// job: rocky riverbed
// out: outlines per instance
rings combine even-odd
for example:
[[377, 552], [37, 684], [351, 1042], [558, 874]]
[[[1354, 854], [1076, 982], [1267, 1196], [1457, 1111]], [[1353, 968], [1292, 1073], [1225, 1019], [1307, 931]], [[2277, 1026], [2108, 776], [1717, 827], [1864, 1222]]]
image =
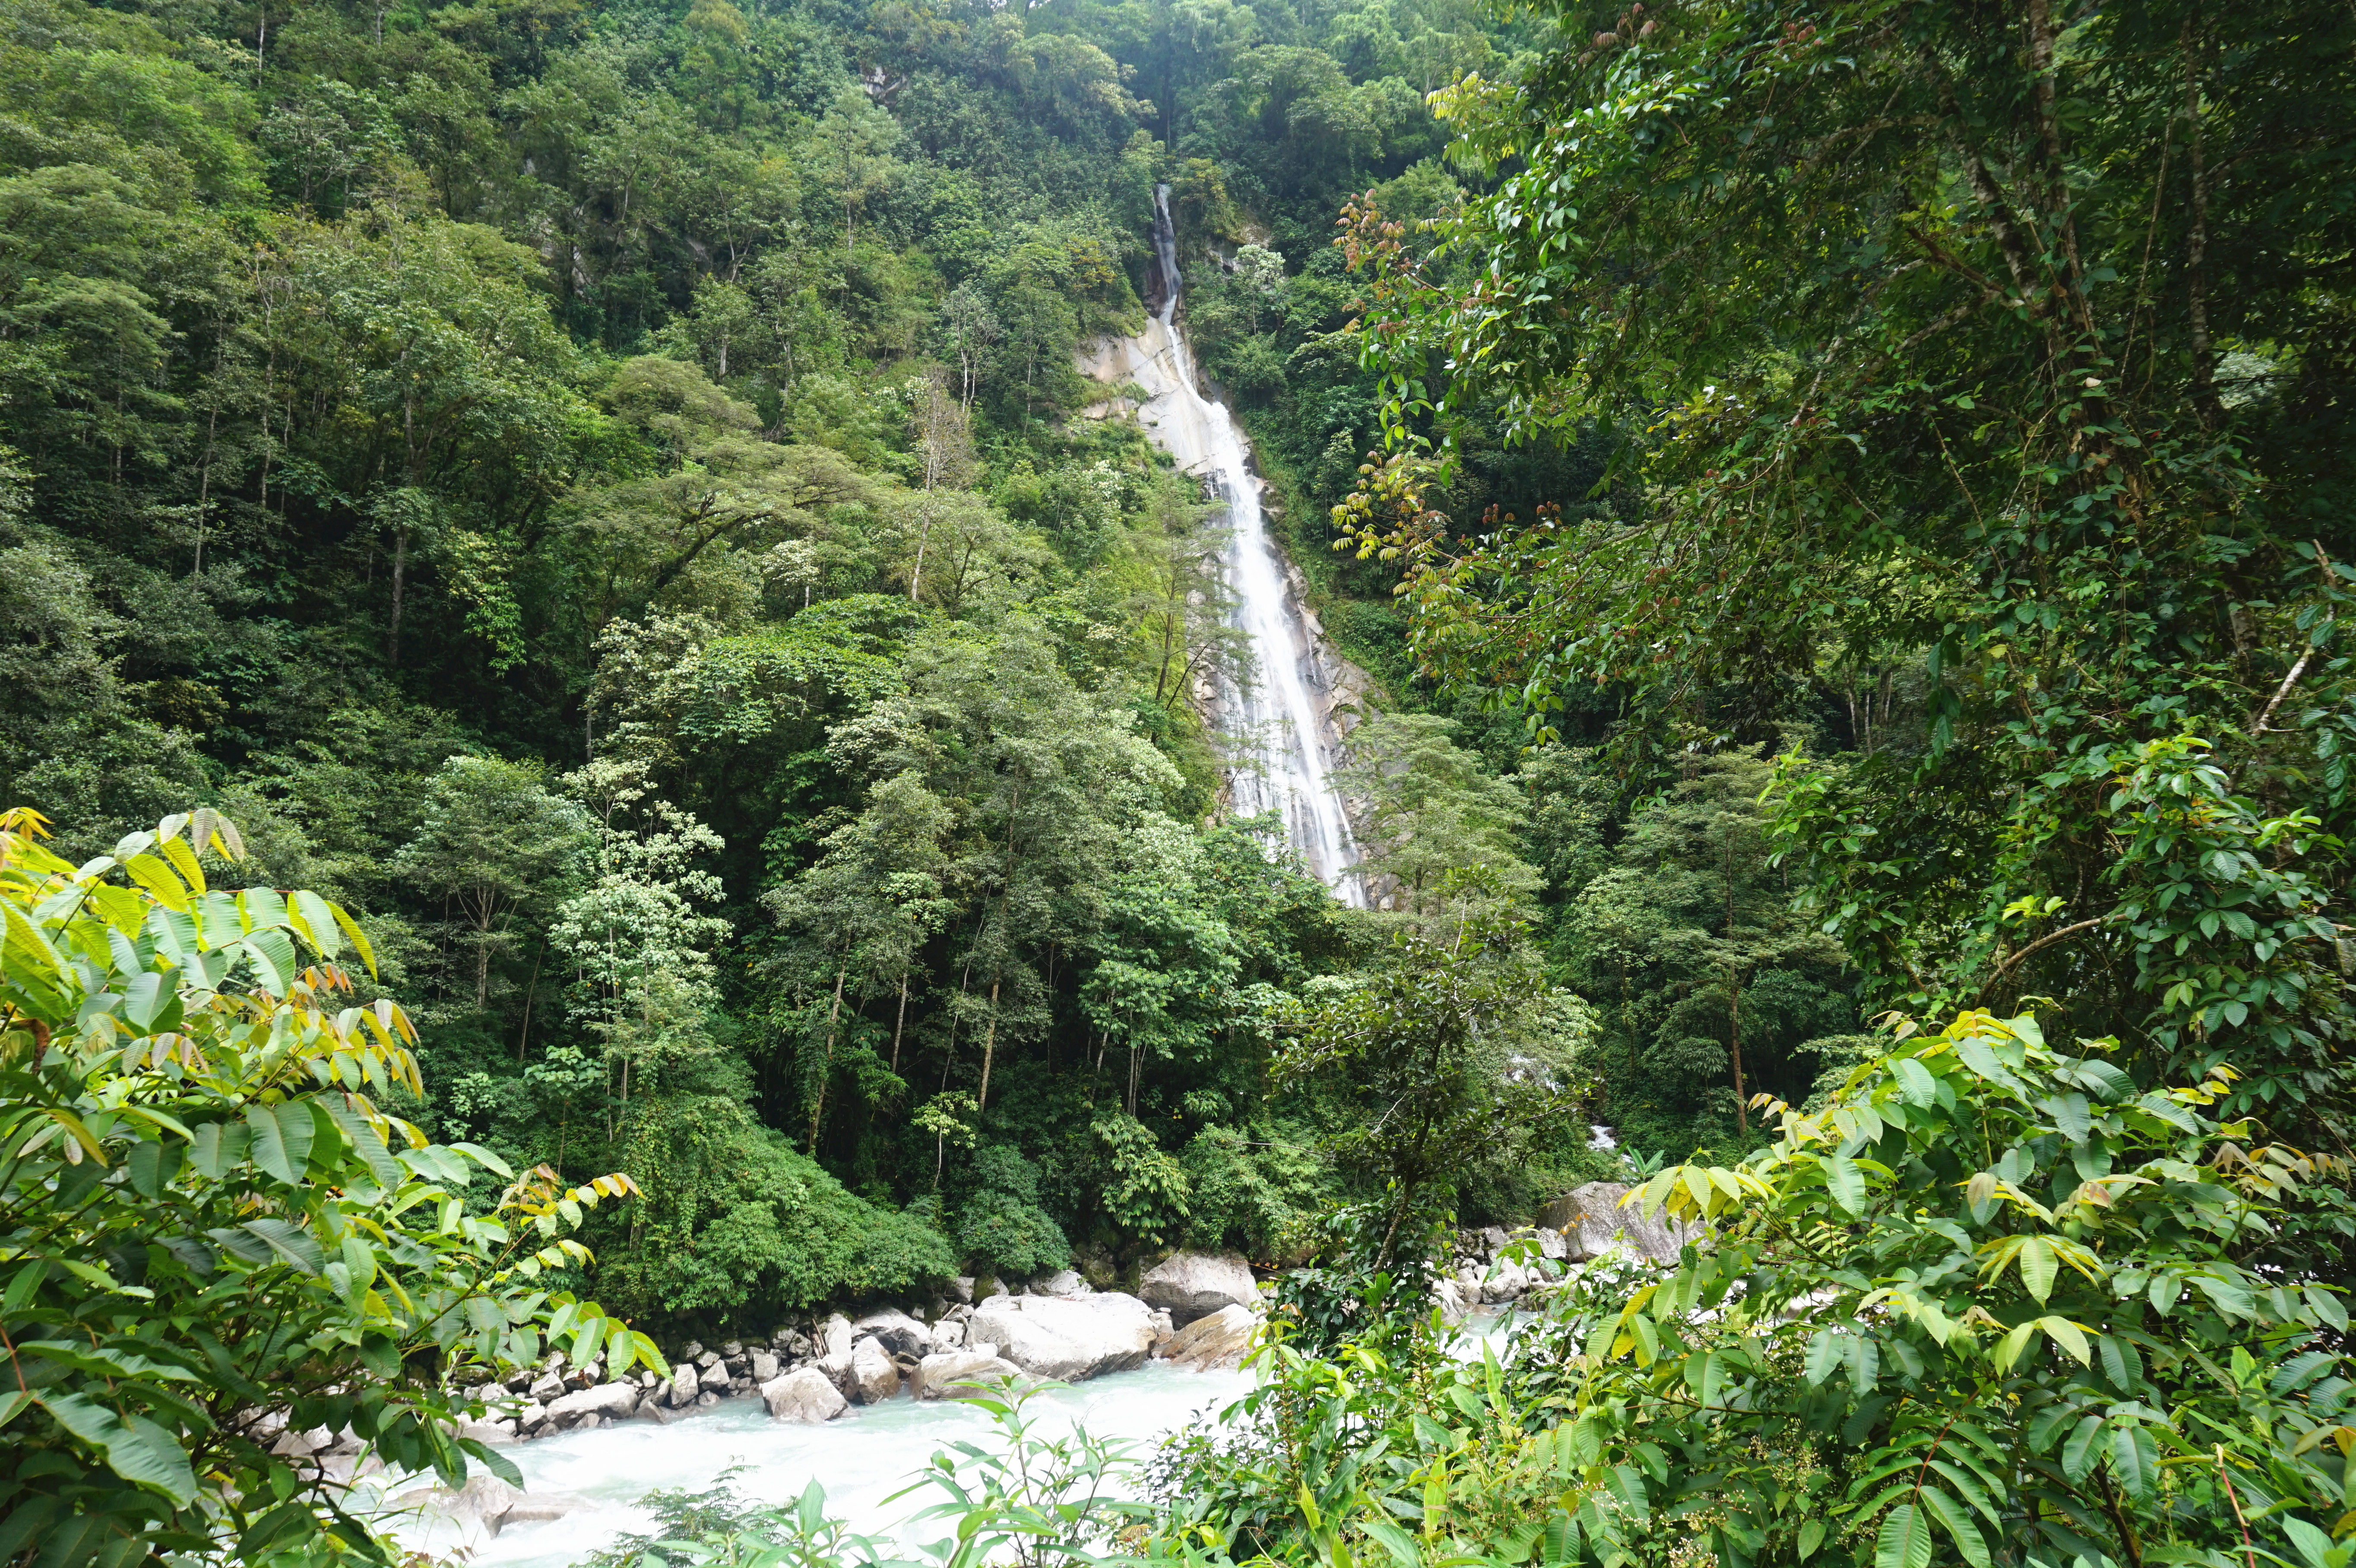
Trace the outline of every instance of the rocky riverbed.
[[[1263, 1282], [1241, 1256], [1178, 1253], [1144, 1273], [1134, 1293], [1097, 1290], [1069, 1270], [1013, 1289], [961, 1278], [933, 1301], [782, 1324], [763, 1340], [677, 1346], [669, 1375], [645, 1371], [609, 1380], [601, 1362], [573, 1367], [560, 1356], [472, 1391], [485, 1411], [465, 1434], [491, 1443], [533, 1445], [558, 1438], [573, 1459], [561, 1467], [525, 1463], [527, 1471], [580, 1472], [580, 1455], [597, 1450], [622, 1458], [608, 1439], [585, 1448], [573, 1435], [626, 1423], [638, 1432], [706, 1417], [665, 1453], [708, 1450], [717, 1434], [740, 1441], [747, 1425], [819, 1427], [862, 1411], [860, 1447], [880, 1431], [945, 1431], [960, 1421], [922, 1415], [925, 1406], [970, 1397], [1006, 1380], [1076, 1384], [1156, 1369], [1150, 1380], [1167, 1403], [1173, 1372], [1234, 1372], [1250, 1349], [1265, 1307]], [[1485, 1310], [1534, 1307], [1577, 1265], [1614, 1253], [1674, 1258], [1686, 1233], [1619, 1205], [1626, 1188], [1596, 1182], [1563, 1197], [1533, 1230], [1459, 1232], [1451, 1271], [1435, 1288], [1435, 1303], [1451, 1324]], [[412, 1488], [391, 1499], [398, 1509], [477, 1540], [519, 1526], [541, 1526], [600, 1506], [590, 1494], [536, 1483], [524, 1492], [479, 1476], [463, 1491]], [[340, 1445], [331, 1434], [286, 1434], [287, 1449], [333, 1457]], [[648, 1482], [626, 1465], [628, 1497], [642, 1495]], [[798, 1439], [784, 1441], [795, 1463], [813, 1462]]]

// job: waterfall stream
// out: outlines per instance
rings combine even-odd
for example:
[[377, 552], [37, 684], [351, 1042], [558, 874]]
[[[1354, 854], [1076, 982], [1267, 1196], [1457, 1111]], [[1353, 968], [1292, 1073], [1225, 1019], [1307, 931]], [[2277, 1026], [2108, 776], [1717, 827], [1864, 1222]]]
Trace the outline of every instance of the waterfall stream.
[[1150, 394], [1141, 412], [1149, 435], [1225, 505], [1228, 532], [1222, 570], [1236, 602], [1231, 623], [1245, 635], [1251, 663], [1244, 679], [1221, 677], [1216, 692], [1217, 726], [1227, 746], [1232, 805], [1237, 816], [1279, 812], [1289, 841], [1314, 873], [1348, 903], [1364, 904], [1363, 887], [1346, 873], [1358, 857], [1347, 818], [1329, 776], [1338, 737], [1333, 719], [1334, 667], [1312, 615], [1301, 602], [1280, 549], [1269, 537], [1248, 444], [1226, 405], [1203, 394], [1188, 346], [1173, 321], [1182, 289], [1167, 185], [1157, 187], [1153, 237], [1163, 298], [1143, 334], [1104, 343], [1085, 366], [1092, 375], [1118, 385], [1134, 381]]

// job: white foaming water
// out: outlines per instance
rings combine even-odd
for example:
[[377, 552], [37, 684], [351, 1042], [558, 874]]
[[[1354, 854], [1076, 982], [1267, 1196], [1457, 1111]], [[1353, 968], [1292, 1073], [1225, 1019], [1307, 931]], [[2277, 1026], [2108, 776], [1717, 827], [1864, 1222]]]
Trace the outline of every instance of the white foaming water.
[[1290, 590], [1283, 560], [1269, 536], [1247, 444], [1226, 405], [1203, 396], [1187, 346], [1173, 322], [1181, 290], [1167, 185], [1157, 187], [1153, 236], [1165, 296], [1142, 335], [1103, 344], [1087, 368], [1116, 385], [1134, 380], [1150, 394], [1141, 414], [1151, 434], [1186, 471], [1205, 480], [1226, 507], [1230, 532], [1223, 569], [1237, 603], [1232, 623], [1247, 635], [1253, 666], [1249, 683], [1220, 682], [1221, 727], [1230, 745], [1232, 805], [1238, 815], [1280, 812], [1288, 838], [1315, 874], [1346, 901], [1363, 906], [1365, 890], [1346, 873], [1358, 857], [1341, 800], [1331, 784], [1329, 680], [1309, 618]]
[[[730, 1484], [748, 1501], [783, 1506], [797, 1500], [813, 1478], [826, 1489], [829, 1512], [862, 1535], [899, 1532], [907, 1546], [953, 1534], [953, 1521], [907, 1521], [942, 1496], [929, 1488], [893, 1501], [941, 1445], [958, 1440], [990, 1442], [993, 1425], [985, 1414], [956, 1401], [919, 1402], [903, 1396], [817, 1426], [772, 1421], [758, 1399], [738, 1399], [666, 1426], [635, 1421], [503, 1448], [523, 1474], [527, 1493], [570, 1493], [591, 1499], [592, 1506], [559, 1520], [515, 1526], [494, 1537], [412, 1517], [394, 1525], [404, 1544], [422, 1550], [467, 1549], [469, 1568], [567, 1568], [627, 1533], [647, 1533], [656, 1522], [639, 1500], [655, 1489], [708, 1490], [733, 1467], [743, 1467]], [[1039, 1395], [1028, 1408], [1044, 1435], [1081, 1424], [1100, 1437], [1129, 1439], [1135, 1456], [1148, 1457], [1156, 1440], [1184, 1426], [1210, 1421], [1253, 1385], [1250, 1374], [1237, 1371], [1189, 1372], [1159, 1364]], [[433, 1483], [431, 1477], [387, 1488], [393, 1494]]]

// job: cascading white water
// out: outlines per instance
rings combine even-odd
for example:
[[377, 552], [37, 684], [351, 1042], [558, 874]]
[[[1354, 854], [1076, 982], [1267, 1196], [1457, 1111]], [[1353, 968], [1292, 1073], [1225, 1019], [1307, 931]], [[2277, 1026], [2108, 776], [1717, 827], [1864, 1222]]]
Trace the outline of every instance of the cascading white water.
[[1279, 812], [1289, 840], [1316, 875], [1349, 903], [1363, 904], [1363, 888], [1347, 873], [1358, 856], [1343, 805], [1330, 780], [1331, 698], [1321, 649], [1310, 618], [1291, 591], [1284, 563], [1268, 532], [1247, 443], [1225, 405], [1202, 394], [1190, 353], [1173, 321], [1181, 290], [1167, 185], [1157, 187], [1153, 235], [1164, 297], [1144, 334], [1106, 345], [1089, 368], [1102, 379], [1137, 382], [1151, 395], [1142, 413], [1150, 432], [1186, 471], [1204, 480], [1226, 508], [1229, 536], [1223, 565], [1235, 599], [1233, 623], [1247, 637], [1251, 664], [1248, 680], [1222, 679], [1218, 698], [1220, 728], [1229, 744], [1231, 800], [1237, 815]]

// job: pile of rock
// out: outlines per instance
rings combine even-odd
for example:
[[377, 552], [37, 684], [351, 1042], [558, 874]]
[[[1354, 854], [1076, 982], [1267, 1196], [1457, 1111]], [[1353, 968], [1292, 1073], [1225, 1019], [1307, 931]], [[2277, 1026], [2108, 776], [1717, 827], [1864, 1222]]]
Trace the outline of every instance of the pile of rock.
[[[1633, 1204], [1621, 1205], [1630, 1188], [1619, 1183], [1591, 1182], [1574, 1189], [1544, 1209], [1533, 1232], [1510, 1232], [1499, 1226], [1458, 1232], [1452, 1272], [1437, 1285], [1434, 1296], [1451, 1322], [1478, 1305], [1526, 1305], [1558, 1282], [1569, 1267], [1617, 1255], [1662, 1263], [1676, 1260], [1694, 1229], [1669, 1221], [1658, 1209], [1644, 1214]], [[1537, 1256], [1525, 1260], [1503, 1255], [1511, 1243], [1535, 1239]]]
[[1076, 1381], [1141, 1366], [1151, 1356], [1196, 1369], [1237, 1364], [1257, 1328], [1260, 1293], [1248, 1264], [1241, 1256], [1179, 1253], [1144, 1275], [1138, 1296], [1097, 1289], [1068, 1269], [1034, 1282], [1016, 1296], [993, 1281], [957, 1278], [926, 1320], [895, 1307], [852, 1318], [839, 1312], [809, 1325], [780, 1327], [765, 1344], [732, 1340], [712, 1349], [692, 1341], [680, 1349], [668, 1374], [644, 1370], [608, 1379], [602, 1357], [577, 1367], [557, 1353], [499, 1381], [466, 1391], [486, 1406], [486, 1415], [465, 1425], [461, 1435], [490, 1442], [521, 1441], [633, 1419], [667, 1423], [729, 1399], [759, 1397], [776, 1419], [817, 1423], [904, 1394], [923, 1399], [971, 1397], [1001, 1378]]

